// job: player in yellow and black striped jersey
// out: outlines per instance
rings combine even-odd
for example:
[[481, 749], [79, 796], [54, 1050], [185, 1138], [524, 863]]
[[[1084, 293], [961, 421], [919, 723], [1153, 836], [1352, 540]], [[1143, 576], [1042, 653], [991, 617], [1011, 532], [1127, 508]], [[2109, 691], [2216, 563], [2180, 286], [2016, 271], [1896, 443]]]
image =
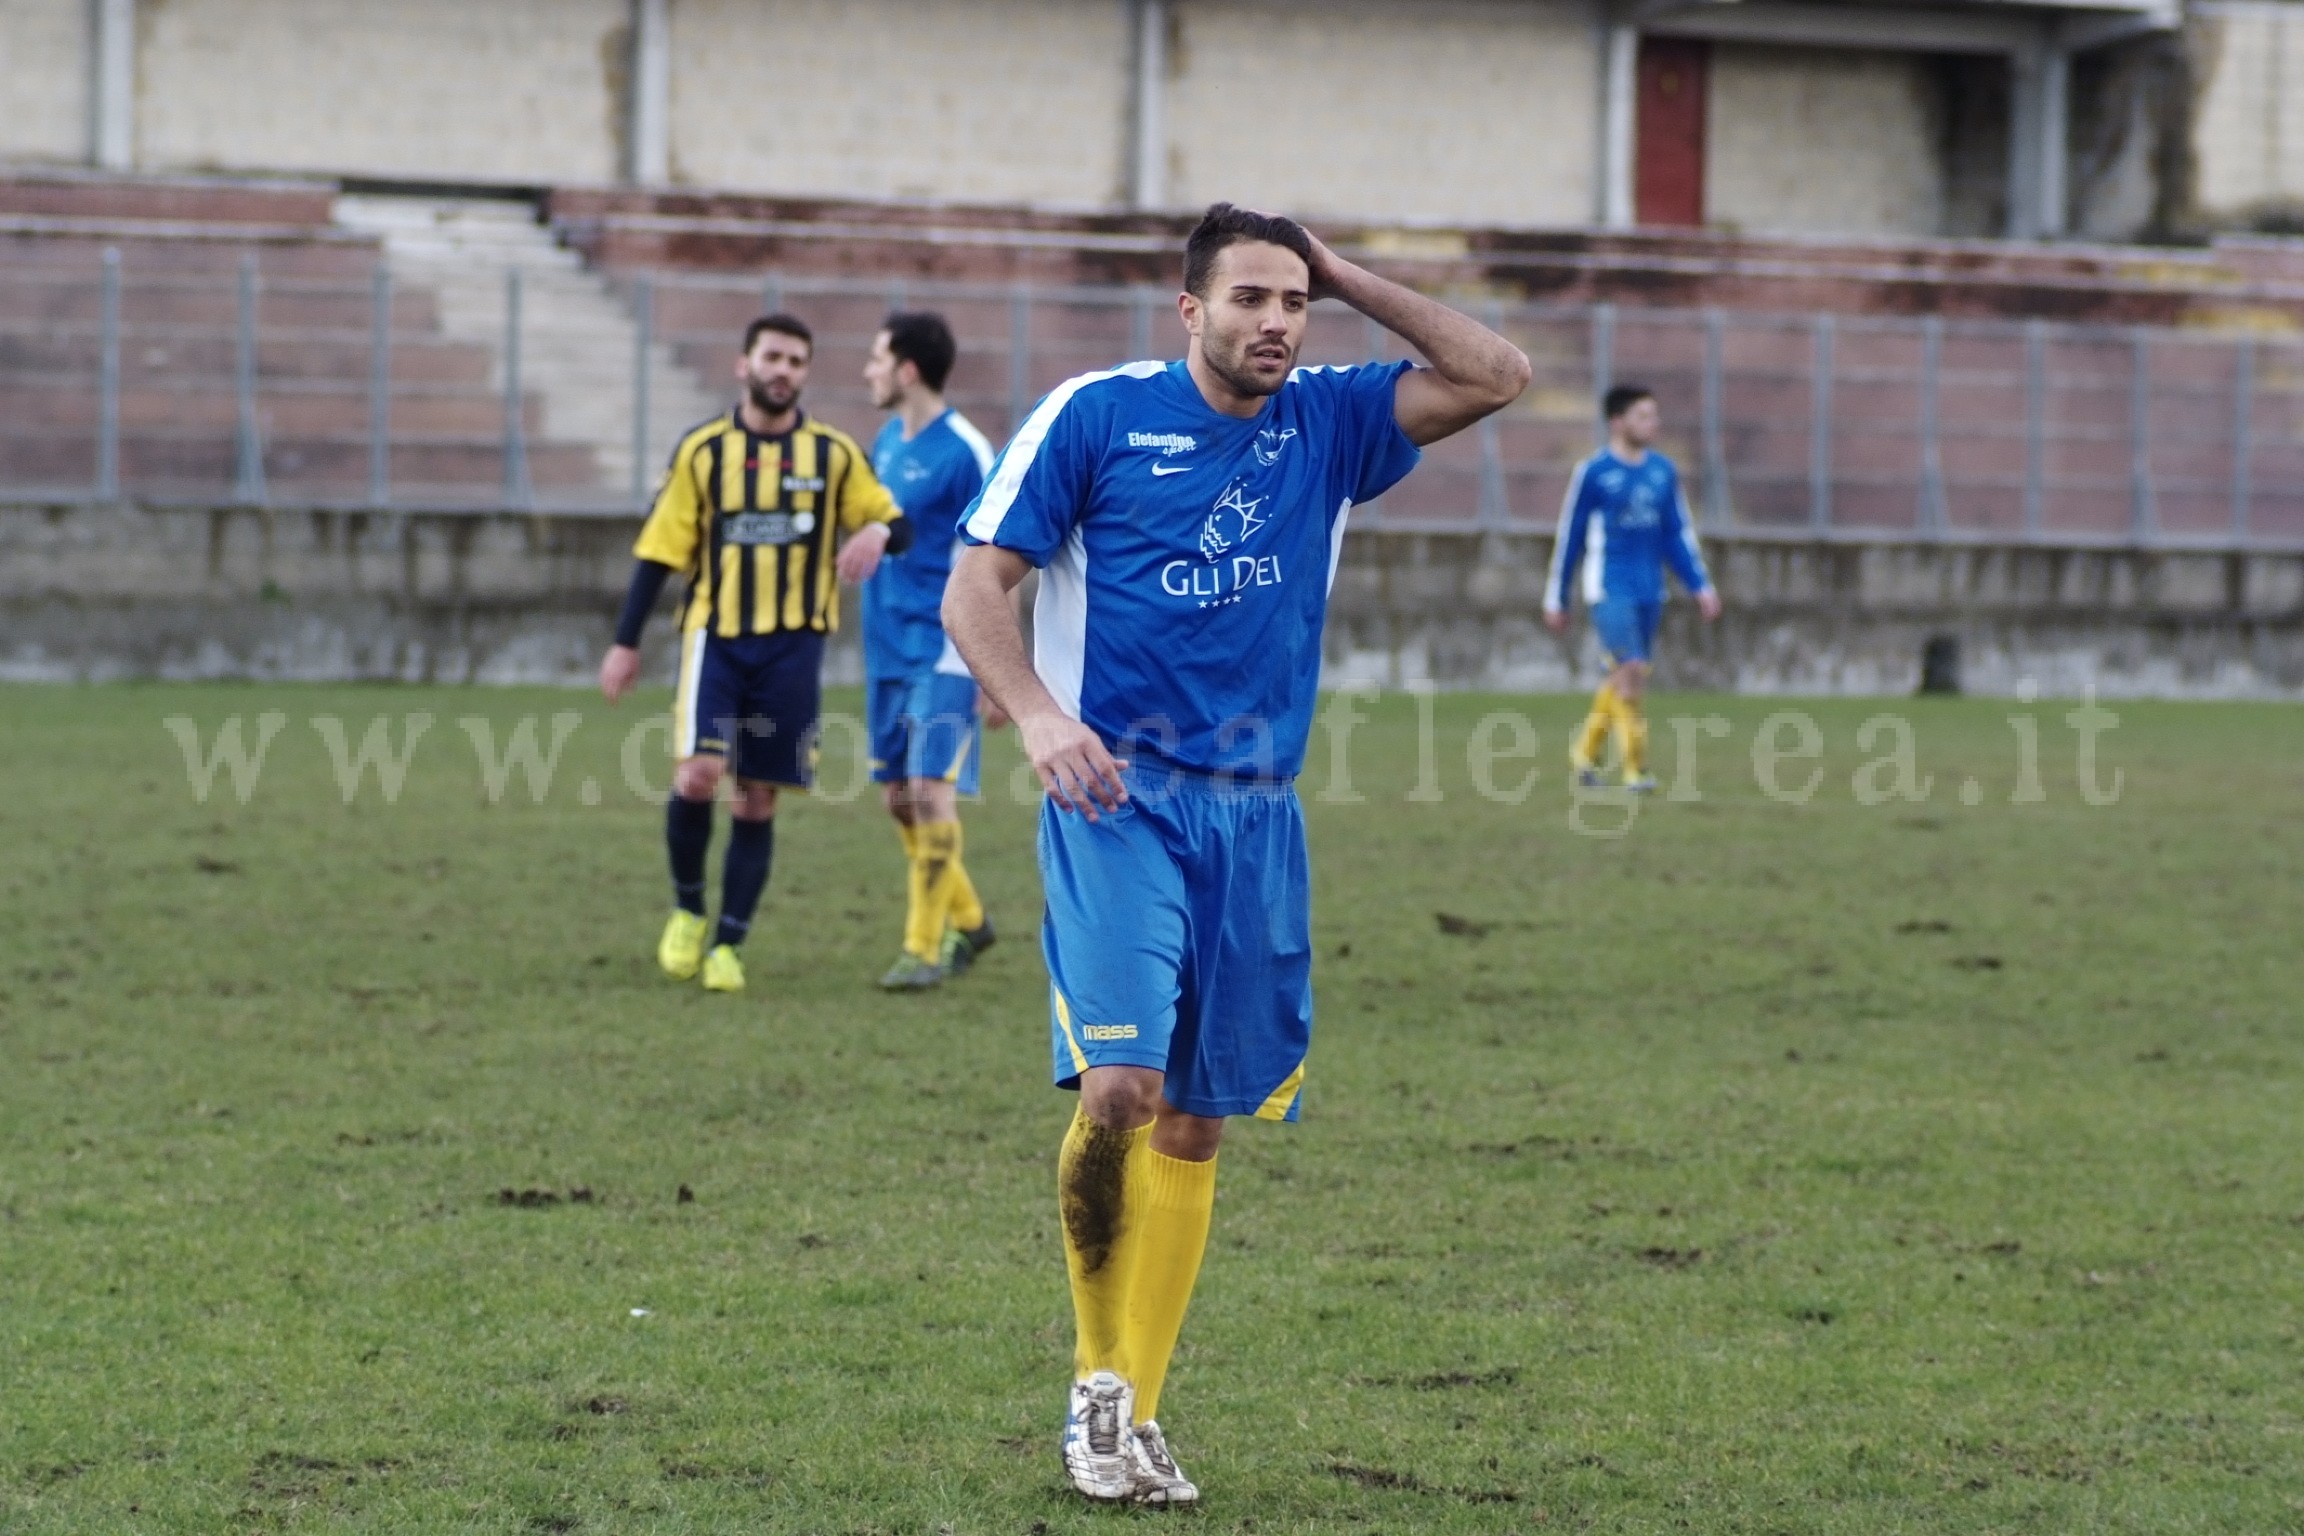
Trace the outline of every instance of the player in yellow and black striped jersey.
[[[679, 605], [682, 650], [673, 721], [676, 770], [665, 826], [676, 904], [659, 945], [660, 965], [678, 980], [701, 973], [709, 990], [741, 991], [744, 977], [737, 953], [768, 877], [777, 789], [811, 782], [824, 639], [839, 623], [839, 583], [865, 581], [886, 553], [901, 553], [911, 543], [912, 529], [852, 437], [804, 415], [799, 403], [814, 345], [808, 326], [789, 315], [771, 315], [748, 326], [735, 372], [745, 394], [732, 413], [684, 433], [635, 547], [636, 568], [600, 683], [613, 702], [639, 673], [639, 637], [667, 579], [678, 572], [690, 583]], [[717, 931], [706, 945], [705, 872], [717, 786], [732, 767], [737, 787]]]

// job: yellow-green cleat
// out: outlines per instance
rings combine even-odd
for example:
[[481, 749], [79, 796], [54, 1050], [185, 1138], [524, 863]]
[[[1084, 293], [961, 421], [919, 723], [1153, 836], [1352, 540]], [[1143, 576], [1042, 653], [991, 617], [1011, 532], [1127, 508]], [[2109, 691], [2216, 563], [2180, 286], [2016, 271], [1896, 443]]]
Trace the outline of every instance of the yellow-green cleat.
[[663, 931], [657, 953], [659, 963], [666, 975], [676, 980], [686, 980], [695, 976], [702, 962], [708, 923], [704, 916], [676, 908], [671, 914]]
[[733, 993], [744, 991], [745, 977], [739, 954], [734, 947], [722, 944], [713, 947], [704, 958], [702, 982], [704, 988], [709, 991]]

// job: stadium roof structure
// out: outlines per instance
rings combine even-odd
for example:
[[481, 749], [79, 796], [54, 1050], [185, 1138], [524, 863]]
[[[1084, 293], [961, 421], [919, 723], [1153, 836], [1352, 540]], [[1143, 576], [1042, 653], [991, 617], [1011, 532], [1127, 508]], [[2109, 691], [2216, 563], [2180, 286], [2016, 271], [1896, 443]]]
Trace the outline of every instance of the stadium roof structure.
[[2183, 0], [1620, 0], [1612, 9], [1604, 98], [1604, 223], [1627, 227], [1633, 222], [1633, 102], [1639, 37], [1649, 35], [1782, 45], [2005, 56], [2011, 64], [2008, 237], [2049, 238], [2066, 233], [2070, 74], [2073, 55], [2177, 28], [2183, 19]]

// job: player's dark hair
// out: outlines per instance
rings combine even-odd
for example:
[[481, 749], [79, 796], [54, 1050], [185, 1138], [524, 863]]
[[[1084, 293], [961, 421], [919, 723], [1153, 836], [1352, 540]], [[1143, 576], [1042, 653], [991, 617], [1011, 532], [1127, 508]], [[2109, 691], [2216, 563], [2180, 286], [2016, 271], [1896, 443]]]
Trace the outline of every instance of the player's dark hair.
[[1646, 386], [1635, 383], [1621, 383], [1611, 387], [1604, 396], [1603, 407], [1605, 419], [1612, 421], [1618, 419], [1640, 401], [1655, 399], [1654, 392]]
[[1253, 242], [1276, 244], [1294, 253], [1311, 265], [1311, 242], [1304, 228], [1291, 218], [1239, 208], [1227, 201], [1211, 204], [1185, 244], [1184, 288], [1202, 299], [1209, 297], [1206, 291], [1218, 253], [1233, 244]]
[[955, 337], [944, 317], [936, 312], [900, 312], [892, 312], [883, 323], [891, 354], [898, 362], [911, 362], [916, 368], [922, 383], [930, 390], [941, 391], [955, 363], [957, 352]]
[[814, 340], [811, 328], [803, 321], [788, 313], [778, 312], [757, 317], [748, 324], [744, 333], [742, 353], [748, 355], [762, 334], [771, 332], [796, 338], [808, 346], [812, 354]]

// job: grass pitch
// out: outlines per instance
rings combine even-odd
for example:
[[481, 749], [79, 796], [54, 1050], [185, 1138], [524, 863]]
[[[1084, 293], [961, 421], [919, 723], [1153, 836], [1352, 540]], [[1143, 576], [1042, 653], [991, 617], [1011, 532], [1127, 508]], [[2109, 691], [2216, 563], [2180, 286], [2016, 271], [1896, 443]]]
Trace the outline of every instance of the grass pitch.
[[[1321, 1018], [1301, 1127], [1238, 1125], [1224, 1153], [1215, 1235], [1163, 1416], [1207, 1503], [1189, 1527], [1228, 1531], [2304, 1531], [2304, 1057], [2296, 893], [2304, 865], [2292, 710], [2119, 704], [2084, 794], [2070, 704], [1657, 699], [1659, 773], [1683, 798], [1571, 811], [1559, 760], [1580, 701], [1442, 697], [1425, 748], [1414, 699], [1387, 695], [1346, 741], [1351, 804], [1316, 733], [1309, 769]], [[1054, 1450], [1071, 1329], [1054, 1229], [1053, 1156], [1070, 1101], [1050, 1090], [1029, 807], [1008, 798], [1014, 739], [996, 736], [968, 857], [1007, 938], [975, 975], [933, 997], [885, 998], [868, 985], [896, 950], [902, 877], [895, 841], [869, 797], [789, 805], [741, 1001], [663, 981], [650, 955], [664, 905], [659, 804], [626, 788], [627, 769], [662, 784], [662, 734], [625, 744], [645, 711], [544, 691], [125, 687], [0, 694], [0, 1524], [8, 1532], [1055, 1532], [1114, 1526], [1063, 1494]], [[395, 754], [412, 711], [433, 715], [390, 805], [371, 771], [347, 805], [329, 755], [384, 715]], [[223, 768], [199, 801], [177, 730], [204, 762], [227, 715], [255, 742], [262, 712], [284, 716], [244, 804]], [[473, 737], [497, 755], [525, 716], [543, 748], [566, 737], [540, 803], [517, 774], [489, 795]], [[1897, 732], [1875, 714], [1904, 719], [1927, 799], [1895, 797]], [[2040, 745], [2034, 797], [2009, 715], [2029, 717]]]

